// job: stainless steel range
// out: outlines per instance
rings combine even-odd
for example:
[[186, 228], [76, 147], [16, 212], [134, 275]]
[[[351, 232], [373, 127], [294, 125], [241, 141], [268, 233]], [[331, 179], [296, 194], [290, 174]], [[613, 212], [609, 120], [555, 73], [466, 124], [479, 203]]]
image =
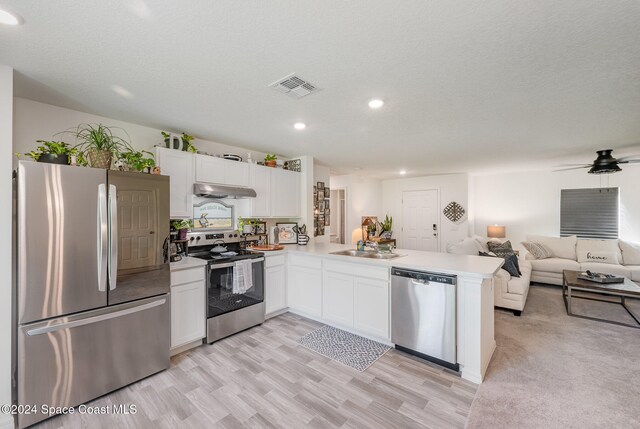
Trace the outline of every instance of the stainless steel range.
[[[264, 322], [265, 318], [264, 289], [264, 257], [262, 253], [242, 249], [240, 243], [242, 239], [235, 233], [217, 233], [197, 232], [189, 234], [188, 256], [199, 258], [207, 261], [207, 342], [212, 343], [218, 340]], [[250, 260], [251, 274], [250, 288], [238, 288], [238, 279], [233, 277], [241, 276], [246, 279], [245, 275], [239, 272], [246, 260]]]

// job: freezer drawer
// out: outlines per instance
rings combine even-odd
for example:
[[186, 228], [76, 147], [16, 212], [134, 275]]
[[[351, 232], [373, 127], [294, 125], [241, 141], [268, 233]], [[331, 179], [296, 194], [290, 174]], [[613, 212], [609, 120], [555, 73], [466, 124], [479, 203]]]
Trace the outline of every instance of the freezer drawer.
[[[18, 334], [17, 397], [19, 405], [76, 406], [169, 367], [170, 331], [170, 294], [158, 297], [110, 307], [52, 320], [20, 326]], [[39, 414], [19, 415], [18, 423], [21, 428], [32, 424], [46, 417]]]
[[447, 275], [392, 268], [391, 285], [391, 340], [399, 349], [414, 353], [443, 365], [457, 369], [456, 358], [456, 277]]

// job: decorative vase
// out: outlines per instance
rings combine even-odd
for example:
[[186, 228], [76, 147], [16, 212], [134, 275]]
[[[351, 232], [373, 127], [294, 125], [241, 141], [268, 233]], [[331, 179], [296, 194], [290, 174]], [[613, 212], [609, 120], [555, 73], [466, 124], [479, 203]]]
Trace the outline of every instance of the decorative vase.
[[274, 169], [277, 165], [277, 161], [275, 160], [265, 160], [264, 162], [265, 166], [272, 167], [274, 167]]
[[61, 155], [51, 154], [43, 154], [38, 157], [37, 163], [38, 162], [69, 165], [69, 156], [65, 154], [65, 155], [59, 154]]
[[181, 240], [185, 240], [187, 239], [187, 235], [188, 229], [179, 229], [178, 232], [178, 239]]
[[298, 234], [297, 240], [297, 244], [300, 245], [307, 245], [309, 241], [309, 235], [305, 234]]
[[386, 231], [381, 234], [382, 238], [383, 238], [388, 240], [392, 238], [393, 231]]
[[252, 234], [253, 232], [253, 226], [251, 225], [243, 225], [243, 233], [246, 234]]
[[90, 166], [96, 168], [108, 169], [111, 167], [112, 157], [112, 152], [108, 150], [98, 150], [92, 149], [88, 151], [88, 158]]

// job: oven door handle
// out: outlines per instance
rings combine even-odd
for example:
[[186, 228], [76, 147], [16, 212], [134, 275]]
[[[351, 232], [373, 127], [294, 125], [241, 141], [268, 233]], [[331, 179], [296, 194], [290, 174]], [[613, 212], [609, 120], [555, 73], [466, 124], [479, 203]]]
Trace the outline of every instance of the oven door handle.
[[[207, 266], [211, 270], [226, 268], [232, 267], [236, 264], [233, 261], [232, 263], [220, 264], [211, 263]], [[259, 258], [251, 259], [252, 263], [254, 263], [261, 262], [265, 260], [264, 256]]]

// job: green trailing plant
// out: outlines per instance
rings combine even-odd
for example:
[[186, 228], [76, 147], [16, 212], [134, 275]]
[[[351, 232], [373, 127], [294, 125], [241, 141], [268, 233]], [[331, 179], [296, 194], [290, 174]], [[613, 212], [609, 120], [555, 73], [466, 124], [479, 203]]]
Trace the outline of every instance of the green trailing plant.
[[[183, 131], [181, 137], [186, 149], [185, 150], [190, 152], [193, 153], [197, 153], [197, 148], [190, 142], [195, 139], [194, 136], [190, 135]], [[167, 144], [169, 143], [170, 133], [164, 132], [166, 131], [161, 131], [161, 133], [164, 138], [165, 143]]]
[[267, 154], [264, 159], [264, 161], [276, 161], [277, 159], [277, 155], [275, 154]]
[[[34, 161], [38, 161], [41, 155], [49, 154], [57, 156], [61, 155], [65, 155], [70, 156], [78, 154], [78, 150], [66, 143], [61, 141], [53, 141], [37, 140], [41, 145], [36, 148], [36, 149], [24, 154], [24, 156], [31, 157]], [[17, 156], [19, 157], [22, 155], [18, 153]]]
[[393, 225], [393, 219], [387, 214], [384, 219], [381, 223], [381, 227], [383, 232], [390, 232], [394, 229], [392, 229]]
[[238, 218], [237, 227], [237, 231], [241, 233], [243, 232], [244, 226], [249, 225], [253, 227], [255, 227], [258, 221], [256, 219], [246, 218], [239, 216]]
[[193, 221], [189, 219], [181, 219], [179, 220], [175, 220], [171, 223], [171, 227], [175, 230], [189, 229], [193, 228]]
[[[130, 147], [128, 150], [120, 154], [120, 159], [126, 163], [130, 168], [136, 171], [143, 171], [148, 168], [153, 168], [155, 165], [155, 161], [154, 157], [152, 153], [147, 151], [137, 151]], [[150, 156], [146, 157], [145, 158], [145, 154]]]

